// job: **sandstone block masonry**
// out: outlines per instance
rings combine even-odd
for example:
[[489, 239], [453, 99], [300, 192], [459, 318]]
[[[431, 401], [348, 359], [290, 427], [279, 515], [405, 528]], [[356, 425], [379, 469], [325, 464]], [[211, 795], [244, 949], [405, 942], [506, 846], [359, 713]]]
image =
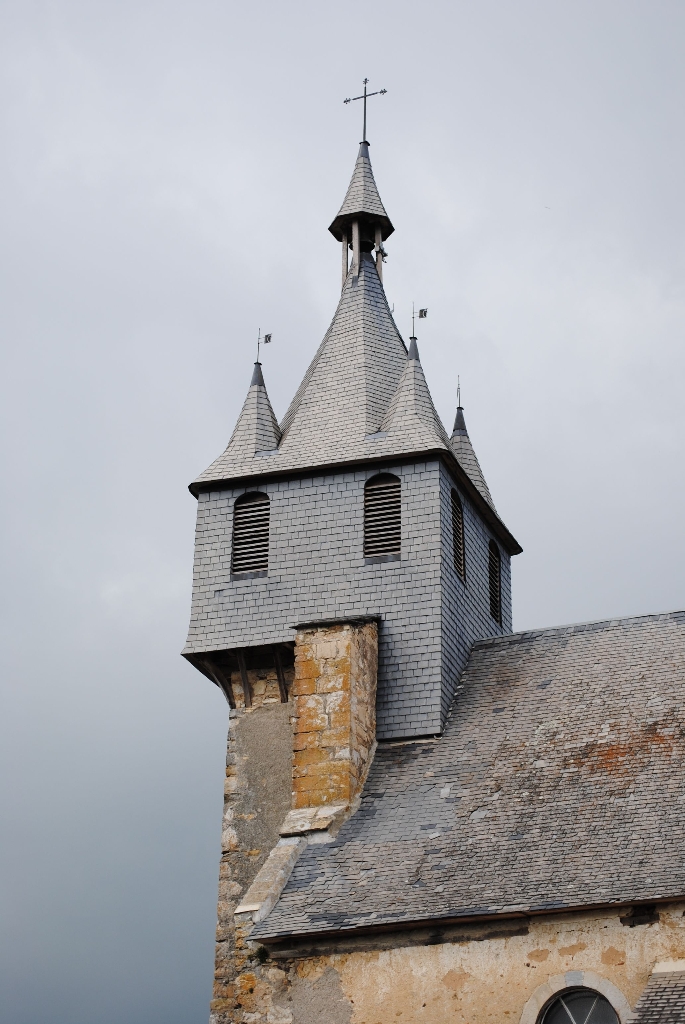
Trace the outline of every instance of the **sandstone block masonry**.
[[302, 628], [297, 632], [293, 692], [294, 752], [292, 802], [293, 810], [336, 804], [350, 805], [361, 790], [375, 740], [375, 712], [378, 645], [378, 630], [375, 621]]
[[230, 716], [219, 893], [214, 989], [211, 1010], [211, 1024], [289, 1024], [293, 1019], [290, 1008], [278, 1006], [287, 975], [265, 957], [265, 951], [249, 941], [254, 923], [265, 916], [278, 898], [300, 853], [310, 841], [328, 841], [354, 807], [368, 772], [375, 745], [375, 712], [379, 630], [373, 620], [302, 626], [296, 636], [294, 681], [288, 679], [289, 703], [281, 703], [274, 682], [266, 672], [249, 679], [257, 699], [249, 709], [239, 706]]

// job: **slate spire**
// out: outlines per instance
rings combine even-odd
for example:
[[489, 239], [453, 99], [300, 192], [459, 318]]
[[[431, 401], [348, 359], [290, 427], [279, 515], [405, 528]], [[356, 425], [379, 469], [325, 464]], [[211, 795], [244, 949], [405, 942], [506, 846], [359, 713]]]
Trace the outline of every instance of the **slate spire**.
[[450, 441], [450, 445], [459, 463], [479, 492], [494, 511], [495, 506], [468, 434], [465, 422], [463, 407], [459, 404], [457, 408], [454, 426]]
[[363, 234], [364, 227], [379, 227], [384, 241], [394, 230], [380, 197], [373, 173], [369, 155], [369, 142], [363, 141], [360, 147], [353, 173], [344, 201], [337, 215], [328, 229], [338, 241], [342, 241], [344, 234], [350, 242], [352, 224], [355, 220], [361, 222]]
[[407, 444], [422, 446], [429, 444], [442, 448], [448, 441], [444, 427], [435, 409], [421, 365], [416, 337], [412, 337], [401, 377], [380, 428], [381, 432], [390, 434], [399, 433]]
[[228, 445], [222, 457], [237, 461], [251, 458], [261, 452], [272, 451], [277, 448], [281, 437], [281, 432], [270, 402], [265, 385], [260, 362], [255, 362], [249, 389], [236, 425]]

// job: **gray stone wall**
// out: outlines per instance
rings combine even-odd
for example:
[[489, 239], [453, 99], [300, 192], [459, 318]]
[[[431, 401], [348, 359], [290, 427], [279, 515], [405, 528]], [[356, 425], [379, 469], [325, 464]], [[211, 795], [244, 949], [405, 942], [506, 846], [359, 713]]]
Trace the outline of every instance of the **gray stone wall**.
[[[473, 638], [499, 632], [487, 609], [487, 532], [466, 501], [469, 586], [463, 594], [452, 570], [441, 568], [441, 562], [451, 561], [451, 524], [446, 471], [435, 461], [383, 465], [382, 471], [396, 474], [402, 480], [402, 551], [400, 560], [367, 564], [363, 554], [363, 492], [365, 482], [382, 468], [253, 483], [248, 486], [199, 494], [192, 613], [186, 652], [204, 652], [294, 640], [293, 625], [314, 620], [377, 616], [379, 620], [379, 666], [377, 712], [378, 739], [438, 733]], [[269, 571], [266, 577], [231, 579], [230, 567], [233, 502], [248, 490], [261, 490], [271, 499]], [[503, 554], [503, 602], [506, 623], [510, 621], [508, 558]]]
[[279, 839], [279, 828], [291, 806], [292, 748], [291, 704], [265, 703], [250, 710], [231, 710], [228, 741], [217, 918], [214, 989], [212, 1006], [214, 1024], [226, 1024], [234, 1019], [232, 1009], [241, 995], [236, 992], [235, 979], [244, 962], [246, 954], [237, 941], [234, 913], [239, 902]]

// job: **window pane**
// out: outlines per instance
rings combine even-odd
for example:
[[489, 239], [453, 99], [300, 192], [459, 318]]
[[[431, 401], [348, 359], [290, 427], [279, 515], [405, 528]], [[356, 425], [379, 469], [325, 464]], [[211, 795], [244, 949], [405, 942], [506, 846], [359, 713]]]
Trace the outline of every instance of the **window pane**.
[[604, 997], [589, 989], [575, 989], [561, 993], [546, 1010], [543, 1014], [540, 1024], [619, 1024], [616, 1013], [609, 1003]]

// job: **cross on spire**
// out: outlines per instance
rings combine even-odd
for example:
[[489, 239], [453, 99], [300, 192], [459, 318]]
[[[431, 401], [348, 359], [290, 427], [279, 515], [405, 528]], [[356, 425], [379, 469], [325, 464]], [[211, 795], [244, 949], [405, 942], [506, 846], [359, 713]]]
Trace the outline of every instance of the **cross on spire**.
[[348, 104], [353, 101], [363, 99], [363, 137], [362, 142], [367, 143], [366, 135], [367, 115], [367, 98], [376, 95], [383, 95], [387, 93], [386, 88], [369, 94], [367, 91], [368, 78], [363, 79], [364, 91], [360, 96], [345, 99], [343, 103]]

